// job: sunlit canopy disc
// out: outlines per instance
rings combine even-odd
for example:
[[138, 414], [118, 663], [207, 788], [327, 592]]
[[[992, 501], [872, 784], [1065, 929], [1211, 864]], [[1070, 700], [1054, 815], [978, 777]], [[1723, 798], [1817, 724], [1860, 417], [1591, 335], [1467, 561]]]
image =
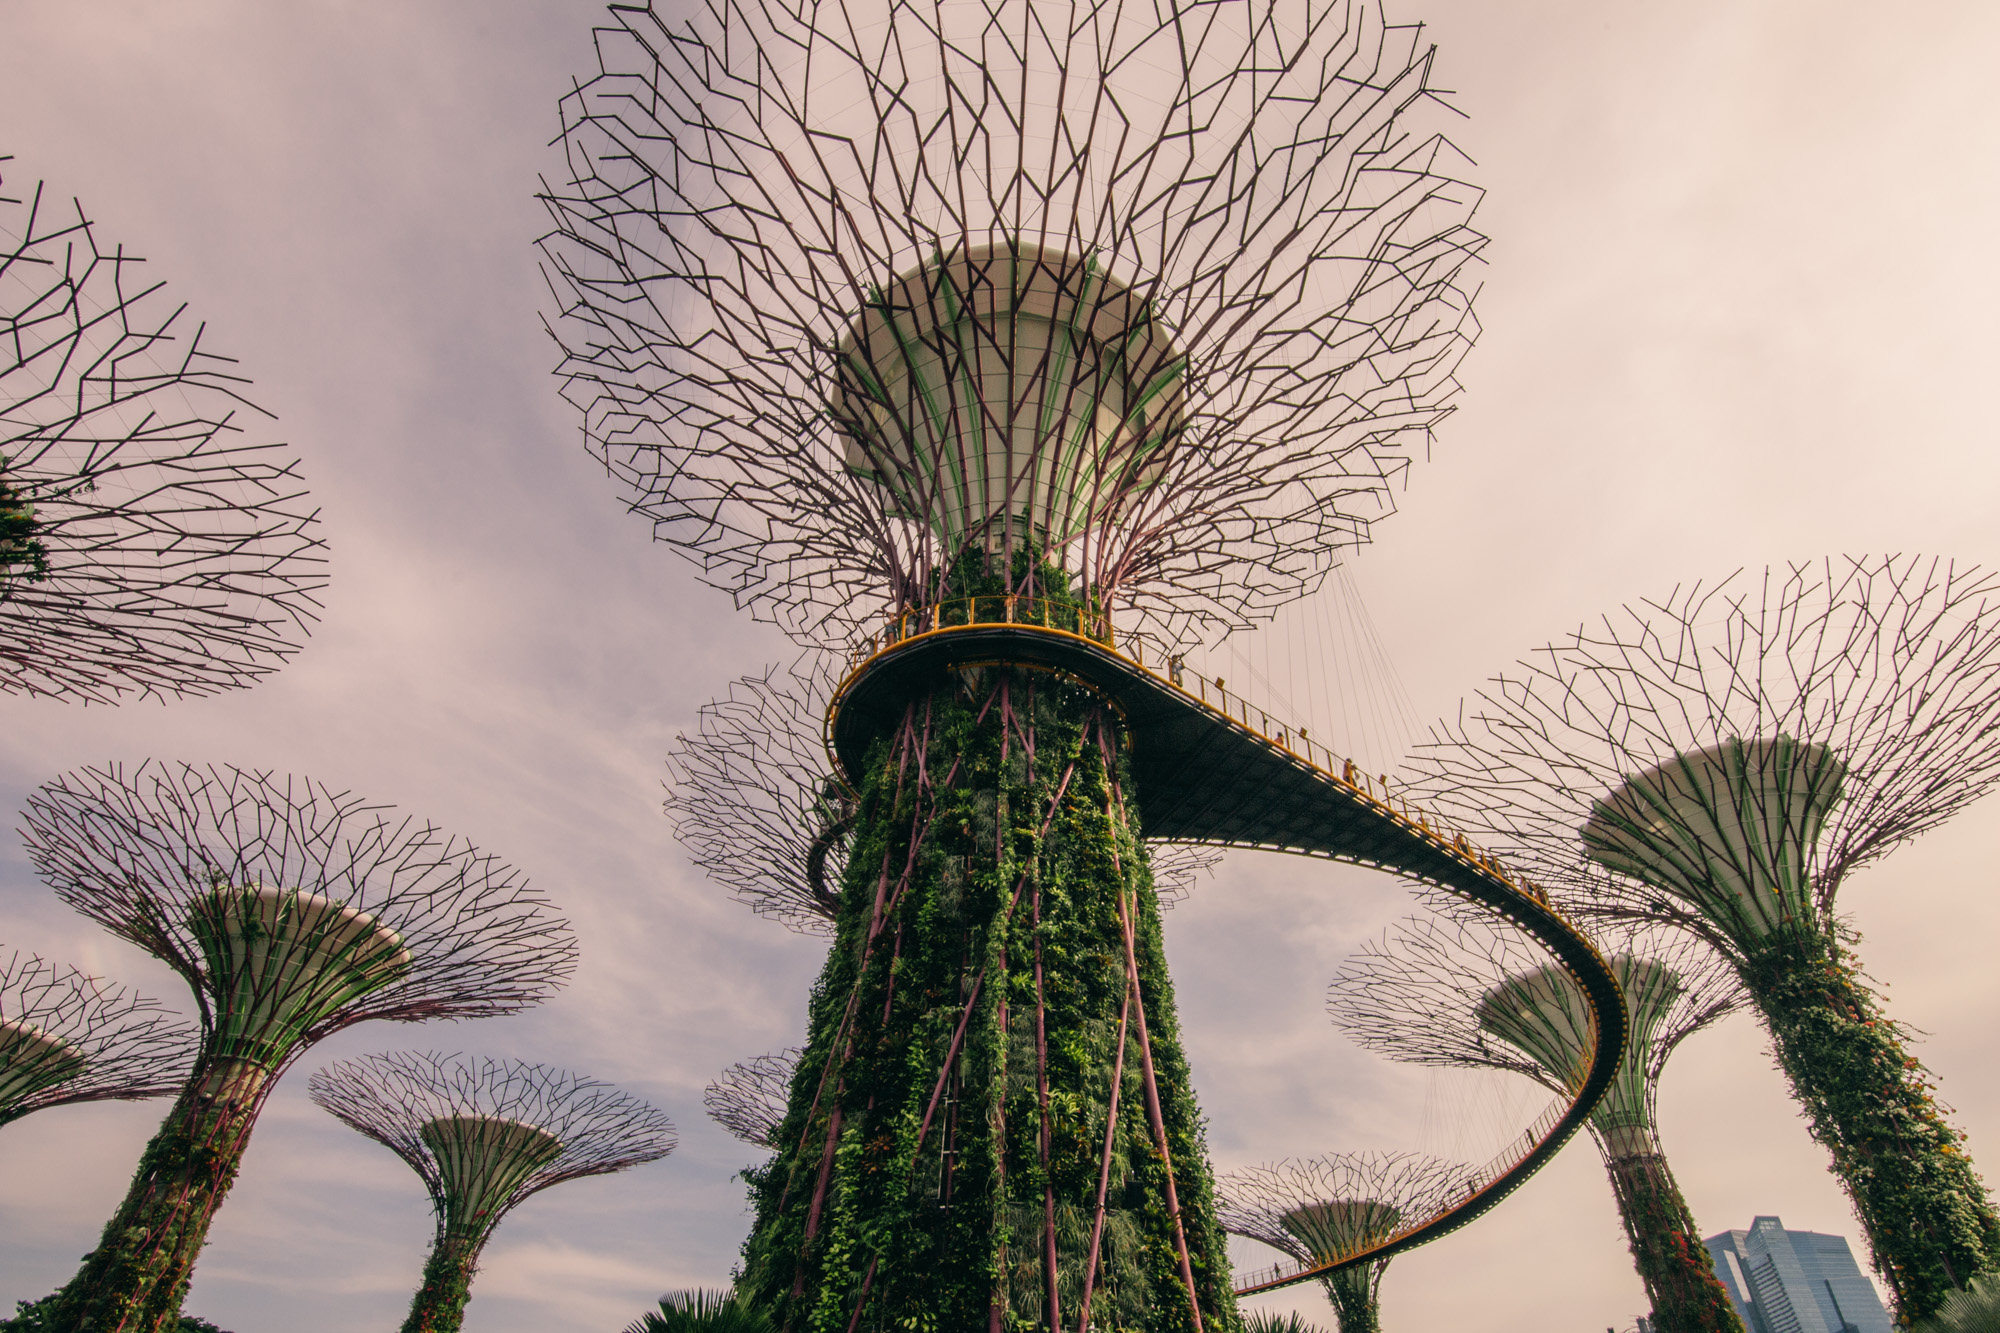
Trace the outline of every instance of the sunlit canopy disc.
[[84, 1073], [86, 1061], [82, 1052], [69, 1043], [43, 1032], [33, 1024], [22, 1020], [0, 1018], [0, 1116], [34, 1093], [69, 1081]]
[[[1477, 1009], [1481, 1028], [1523, 1052], [1559, 1080], [1574, 1081], [1587, 1066], [1591, 1048], [1591, 1020], [1583, 993], [1562, 969], [1554, 966], [1512, 976], [1486, 993]], [[1650, 1144], [1647, 1081], [1656, 1034], [1685, 987], [1678, 976], [1663, 964], [1621, 953], [1608, 960], [1624, 994], [1629, 1017], [1628, 1041], [1615, 1079], [1592, 1116], [1592, 1122], [1613, 1146], [1633, 1150], [1634, 1134]]]
[[897, 511], [936, 529], [952, 549], [976, 539], [995, 549], [1003, 540], [1002, 522], [1023, 515], [1037, 541], [1061, 543], [1113, 513], [1122, 497], [1152, 484], [1182, 422], [1184, 362], [1145, 303], [1093, 260], [1028, 243], [968, 245], [900, 277], [859, 315], [838, 348], [839, 381], [830, 406], [845, 441], [847, 467], [886, 488]]
[[1402, 1219], [1401, 1211], [1386, 1201], [1367, 1199], [1345, 1199], [1307, 1205], [1286, 1211], [1280, 1220], [1284, 1230], [1305, 1245], [1316, 1261], [1327, 1262], [1378, 1242], [1392, 1234]]
[[450, 1227], [476, 1227], [496, 1212], [531, 1175], [562, 1152], [561, 1140], [540, 1127], [507, 1117], [465, 1113], [431, 1119], [419, 1127], [419, 1136], [435, 1157]]
[[1811, 917], [1810, 859], [1815, 842], [1841, 793], [1846, 767], [1828, 747], [1781, 737], [1735, 741], [1681, 754], [1628, 780], [1596, 803], [1581, 833], [1591, 859], [1685, 901], [1724, 929], [1765, 937], [1788, 921]]
[[413, 958], [397, 932], [379, 923], [374, 916], [321, 895], [281, 888], [222, 886], [196, 902], [189, 925], [202, 949], [215, 1009], [216, 1034], [224, 1053], [265, 1063], [282, 1058], [301, 1034], [348, 1003], [404, 977]]

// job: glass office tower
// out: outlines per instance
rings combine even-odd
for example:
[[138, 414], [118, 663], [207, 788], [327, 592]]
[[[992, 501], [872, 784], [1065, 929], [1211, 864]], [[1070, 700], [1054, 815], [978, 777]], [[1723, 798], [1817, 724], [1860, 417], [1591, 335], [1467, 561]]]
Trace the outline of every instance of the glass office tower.
[[1717, 1273], [1750, 1333], [1892, 1333], [1891, 1321], [1872, 1284], [1860, 1271], [1843, 1236], [1785, 1229], [1777, 1216], [1757, 1216], [1749, 1230], [1728, 1231], [1706, 1240]]

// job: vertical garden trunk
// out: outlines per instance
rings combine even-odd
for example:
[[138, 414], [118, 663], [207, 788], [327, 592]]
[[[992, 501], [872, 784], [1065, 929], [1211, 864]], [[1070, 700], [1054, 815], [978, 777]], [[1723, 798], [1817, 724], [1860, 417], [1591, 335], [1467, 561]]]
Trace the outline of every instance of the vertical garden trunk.
[[1365, 1263], [1350, 1267], [1321, 1281], [1335, 1310], [1339, 1333], [1380, 1333], [1378, 1292], [1383, 1265], [1378, 1263]]
[[1772, 1035], [1777, 1057], [1804, 1108], [1813, 1136], [1827, 1148], [1864, 1226], [1875, 1267], [1893, 1289], [1899, 1319], [1906, 1325], [1936, 1313], [1951, 1292], [1965, 1287], [1972, 1275], [2000, 1268], [2000, 1221], [1962, 1146], [1964, 1136], [1946, 1122], [1921, 1064], [1908, 1054], [1898, 1027], [1885, 1017], [1835, 939], [1803, 931], [1776, 938], [1746, 960], [1742, 973]]
[[1745, 1333], [1744, 1327], [1714, 1271], [1711, 1256], [1699, 1238], [1695, 1221], [1665, 1158], [1647, 1127], [1625, 1126], [1599, 1139], [1636, 1268], [1653, 1309], [1652, 1323], [1657, 1333]]
[[475, 1231], [440, 1227], [425, 1267], [420, 1285], [400, 1333], [456, 1333], [461, 1327], [479, 1255], [486, 1238], [485, 1230]]
[[832, 951], [812, 1000], [808, 1037], [772, 1162], [752, 1177], [757, 1219], [745, 1247], [741, 1289], [788, 1330], [1021, 1330], [1057, 1327], [1229, 1333], [1238, 1327], [1199, 1120], [1179, 1039], [1151, 884], [1123, 774], [1123, 741], [1113, 712], [1092, 693], [1055, 675], [993, 667], [962, 670], [916, 698], [869, 758]]
[[74, 1279], [49, 1301], [48, 1326], [72, 1333], [167, 1333], [178, 1328], [180, 1309], [212, 1218], [232, 1185], [269, 1083], [266, 1069], [248, 1060], [210, 1057], [204, 1059], [145, 1150], [129, 1192]]

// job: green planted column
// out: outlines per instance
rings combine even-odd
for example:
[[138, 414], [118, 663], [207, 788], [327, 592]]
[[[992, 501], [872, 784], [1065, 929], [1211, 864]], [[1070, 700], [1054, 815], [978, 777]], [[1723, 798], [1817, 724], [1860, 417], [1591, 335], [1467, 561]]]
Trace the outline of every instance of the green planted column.
[[809, 1035], [769, 1164], [754, 1173], [757, 1218], [744, 1252], [743, 1290], [788, 1328], [1074, 1329], [1086, 1308], [1094, 1328], [1235, 1329], [1229, 1272], [1160, 941], [1157, 908], [1131, 805], [1116, 714], [1096, 695], [1052, 675], [994, 667], [962, 671], [917, 694], [868, 760], [833, 948], [812, 1000]]
[[2000, 1222], [1963, 1146], [1965, 1136], [1946, 1120], [1927, 1070], [1909, 1051], [1899, 1026], [1885, 1016], [1838, 939], [1804, 934], [1774, 940], [1748, 957], [1742, 972], [1763, 1016], [1778, 1057], [1817, 1141], [1826, 1146], [1865, 1226], [1872, 1254], [1905, 1308], [1937, 1311], [1975, 1275], [2000, 1267]]

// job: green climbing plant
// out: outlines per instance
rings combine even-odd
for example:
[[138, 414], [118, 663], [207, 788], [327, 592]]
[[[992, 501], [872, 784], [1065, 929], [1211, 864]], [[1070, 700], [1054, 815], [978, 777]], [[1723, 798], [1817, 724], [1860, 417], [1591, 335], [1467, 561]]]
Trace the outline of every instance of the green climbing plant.
[[[1048, 1328], [1054, 1301], [1066, 1326], [1087, 1303], [1096, 1327], [1178, 1333], [1194, 1328], [1190, 1289], [1209, 1333], [1233, 1333], [1239, 1326], [1159, 934], [1157, 908], [1132, 809], [1116, 716], [1091, 691], [1053, 675], [989, 667], [962, 669], [911, 695], [902, 722], [876, 742], [865, 765], [833, 947], [811, 1000], [807, 1038], [772, 1161], [749, 1176], [758, 1219], [746, 1244], [739, 1288], [784, 1330]], [[1062, 574], [1023, 548], [1008, 571], [968, 550], [947, 591], [958, 598], [998, 595], [1011, 586], [1077, 605]]]
[[1876, 1267], [1894, 1288], [1899, 1319], [1911, 1324], [1936, 1313], [1976, 1275], [2000, 1268], [2000, 1220], [1962, 1147], [1964, 1136], [1947, 1122], [1927, 1070], [1910, 1052], [1901, 1026], [1883, 1017], [1876, 998], [1848, 959], [1840, 939], [1804, 928], [1777, 934], [1745, 958], [1741, 970], [1771, 1033], [1779, 1063], [1797, 1094], [1814, 1137], [1831, 1151], [1833, 1169], [1853, 1195]]
[[1743, 1325], [1714, 1270], [1711, 1256], [1699, 1239], [1695, 1220], [1664, 1156], [1656, 1152], [1638, 1152], [1606, 1160], [1634, 1264], [1650, 1298], [1656, 1333], [1743, 1333]]

